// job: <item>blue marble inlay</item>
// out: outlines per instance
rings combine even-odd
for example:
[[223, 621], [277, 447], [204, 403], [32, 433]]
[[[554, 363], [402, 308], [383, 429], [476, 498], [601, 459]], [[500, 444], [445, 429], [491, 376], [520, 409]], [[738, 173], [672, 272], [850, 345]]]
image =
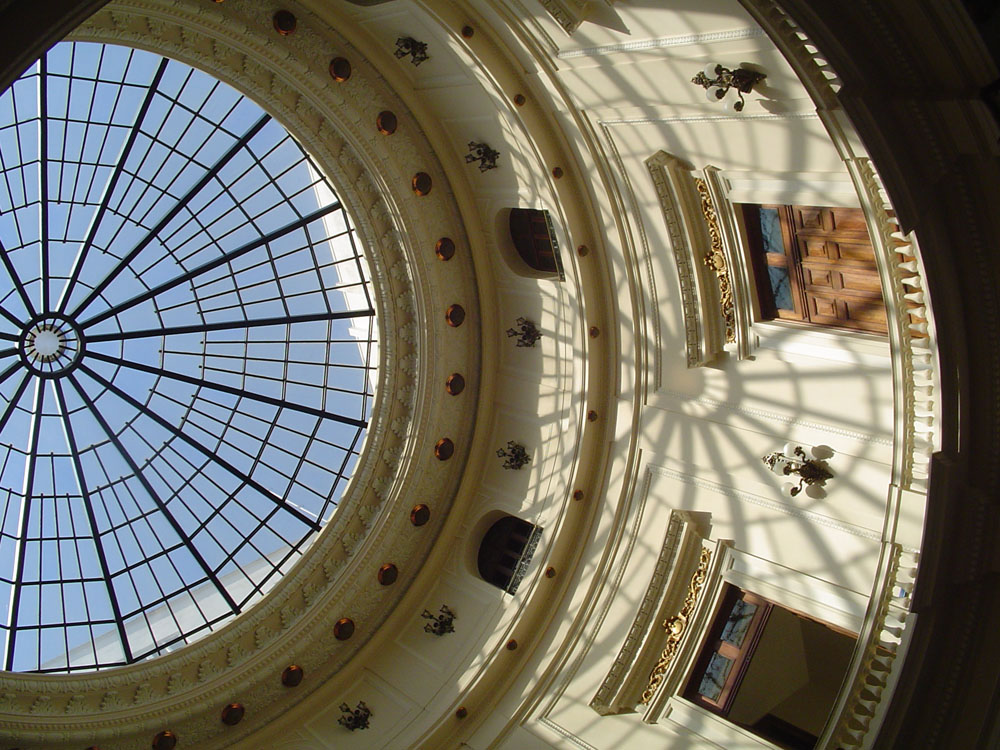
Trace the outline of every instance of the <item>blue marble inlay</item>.
[[790, 286], [790, 282], [788, 269], [784, 267], [768, 266], [767, 270], [769, 275], [769, 279], [776, 308], [780, 310], [794, 310], [794, 306]]
[[713, 701], [717, 701], [720, 696], [728, 676], [734, 664], [733, 660], [725, 657], [716, 652], [712, 656], [698, 689], [699, 694]]
[[760, 208], [760, 221], [763, 244], [765, 252], [784, 255], [785, 251], [778, 211], [777, 209], [771, 208]]

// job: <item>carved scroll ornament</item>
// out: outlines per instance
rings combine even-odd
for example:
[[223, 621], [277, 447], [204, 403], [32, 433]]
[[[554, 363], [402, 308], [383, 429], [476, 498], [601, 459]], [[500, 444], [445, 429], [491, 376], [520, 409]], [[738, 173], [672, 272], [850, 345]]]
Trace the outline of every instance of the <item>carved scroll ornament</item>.
[[668, 668], [675, 657], [689, 620], [697, 604], [698, 598], [707, 576], [708, 568], [712, 553], [710, 549], [702, 548], [699, 563], [692, 577], [686, 596], [679, 612], [664, 622], [664, 628], [668, 635], [666, 645], [661, 654], [659, 659], [650, 674], [649, 682], [641, 697], [641, 704], [648, 704], [662, 683]]
[[699, 178], [694, 179], [701, 201], [701, 207], [708, 229], [711, 247], [703, 261], [706, 267], [713, 271], [716, 275], [719, 287], [721, 311], [725, 322], [725, 335], [727, 344], [736, 341], [735, 329], [736, 325], [732, 285], [725, 257], [719, 222], [706, 181]]

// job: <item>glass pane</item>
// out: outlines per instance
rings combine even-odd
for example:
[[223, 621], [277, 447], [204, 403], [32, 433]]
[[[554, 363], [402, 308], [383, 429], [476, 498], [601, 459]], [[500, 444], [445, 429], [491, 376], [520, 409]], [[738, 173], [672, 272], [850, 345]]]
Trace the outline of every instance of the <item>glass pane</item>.
[[767, 269], [775, 307], [780, 310], [785, 310], [794, 311], [794, 306], [790, 286], [790, 281], [788, 269], [784, 267], [767, 266]]
[[738, 600], [734, 605], [725, 625], [721, 636], [722, 640], [733, 645], [737, 648], [741, 647], [758, 606], [742, 600]]
[[0, 255], [8, 264], [0, 279], [0, 412], [0, 669], [51, 672], [97, 669], [139, 661], [193, 642], [251, 606], [283, 578], [334, 513], [361, 453], [373, 402], [379, 358], [373, 287], [358, 237], [339, 199], [298, 141], [257, 105], [232, 88], [182, 63], [128, 48], [79, 42], [57, 45], [0, 97]]
[[714, 653], [711, 658], [698, 690], [699, 694], [712, 701], [717, 701], [727, 678], [733, 666], [733, 660], [722, 656], [718, 653]]
[[759, 213], [763, 245], [765, 252], [785, 255], [785, 250], [779, 217], [778, 210], [773, 208], [761, 208]]

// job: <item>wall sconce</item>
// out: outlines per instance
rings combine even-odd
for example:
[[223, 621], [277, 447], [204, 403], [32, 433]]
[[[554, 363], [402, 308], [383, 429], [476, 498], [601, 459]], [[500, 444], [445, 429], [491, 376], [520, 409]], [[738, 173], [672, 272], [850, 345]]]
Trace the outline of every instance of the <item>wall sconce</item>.
[[500, 154], [484, 142], [476, 142], [472, 141], [468, 143], [469, 153], [465, 158], [465, 163], [472, 163], [479, 160], [479, 170], [482, 172], [497, 168], [497, 160]]
[[339, 708], [344, 714], [337, 722], [351, 731], [359, 729], [367, 729], [372, 712], [363, 701], [360, 701], [353, 711], [346, 703], [342, 703]]
[[[743, 95], [751, 93], [754, 86], [758, 84], [766, 78], [765, 74], [744, 68], [730, 69], [718, 64], [711, 63], [706, 68], [691, 79], [692, 83], [703, 86], [706, 90], [706, 96], [709, 101], [715, 102], [724, 100], [724, 108], [740, 112], [744, 109], [745, 103]], [[734, 90], [738, 98], [728, 97], [730, 90]]]
[[506, 449], [498, 449], [496, 453], [498, 457], [505, 458], [503, 468], [509, 470], [519, 470], [531, 462], [531, 457], [527, 454], [524, 446], [512, 441], [508, 441]]
[[533, 322], [523, 317], [518, 317], [515, 322], [515, 327], [507, 329], [506, 334], [508, 338], [516, 337], [518, 347], [524, 347], [528, 348], [533, 347], [542, 336], [535, 326]]
[[804, 485], [808, 485], [807, 494], [815, 498], [823, 497], [822, 485], [833, 476], [825, 461], [818, 456], [830, 455], [828, 449], [818, 446], [811, 451], [816, 458], [807, 459], [803, 447], [787, 443], [781, 452], [773, 452], [762, 457], [763, 462], [776, 474], [788, 476], [795, 474], [799, 477], [797, 486], [792, 482], [783, 483], [782, 492], [787, 496], [794, 497], [802, 491]]
[[424, 631], [437, 636], [442, 636], [446, 634], [455, 632], [453, 623], [457, 617], [453, 611], [446, 605], [442, 605], [439, 610], [439, 614], [433, 614], [429, 611], [426, 608], [421, 615], [422, 618], [432, 620], [424, 626]]
[[429, 59], [427, 52], [427, 44], [410, 37], [401, 37], [396, 40], [396, 48], [393, 55], [397, 58], [402, 58], [410, 54], [412, 64], [418, 66], [423, 62]]

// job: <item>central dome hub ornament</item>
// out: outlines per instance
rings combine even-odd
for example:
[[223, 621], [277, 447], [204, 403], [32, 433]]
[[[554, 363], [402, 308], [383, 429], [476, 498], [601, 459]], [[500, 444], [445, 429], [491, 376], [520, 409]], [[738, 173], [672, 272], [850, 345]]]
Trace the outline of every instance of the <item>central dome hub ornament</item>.
[[37, 318], [27, 325], [22, 333], [20, 340], [19, 353], [25, 366], [35, 374], [41, 377], [56, 377], [64, 374], [75, 366], [83, 350], [82, 338], [76, 324], [66, 316], [55, 314], [47, 314]]

